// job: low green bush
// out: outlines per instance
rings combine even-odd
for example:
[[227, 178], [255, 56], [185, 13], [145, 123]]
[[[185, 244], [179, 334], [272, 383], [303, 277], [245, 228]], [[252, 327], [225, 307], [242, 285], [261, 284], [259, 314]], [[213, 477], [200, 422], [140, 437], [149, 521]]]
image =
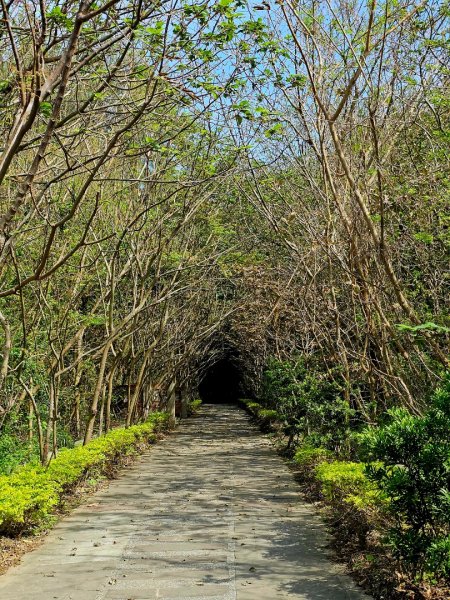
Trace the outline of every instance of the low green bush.
[[367, 509], [375, 507], [379, 507], [383, 500], [382, 495], [377, 486], [366, 476], [366, 468], [364, 463], [341, 461], [322, 462], [315, 467], [316, 476], [321, 484], [324, 497], [331, 502], [343, 501], [362, 509]]
[[202, 400], [200, 399], [194, 399], [188, 403], [188, 415], [193, 415], [198, 412], [202, 404]]
[[279, 414], [276, 410], [266, 408], [260, 404], [251, 400], [244, 399], [240, 401], [245, 405], [245, 406], [248, 411], [256, 418], [264, 431], [268, 431], [272, 428], [275, 423], [280, 421], [281, 418]]
[[426, 552], [424, 564], [426, 572], [433, 576], [437, 575], [448, 580], [450, 577], [450, 535], [438, 537], [430, 542]]
[[61, 495], [69, 490], [95, 469], [101, 473], [107, 466], [120, 456], [130, 452], [142, 441], [148, 442], [154, 439], [154, 433], [167, 427], [168, 415], [164, 413], [152, 413], [146, 422], [129, 428], [118, 428], [84, 446], [68, 449], [62, 449], [47, 468], [37, 465], [27, 465], [20, 467], [9, 476], [0, 476], [0, 533], [14, 534], [28, 528], [42, 524], [51, 514], [54, 508], [61, 501]]
[[30, 525], [42, 522], [59, 502], [60, 494], [62, 490], [60, 485], [51, 479], [42, 467], [34, 467], [26, 465], [10, 476], [0, 476], [0, 532], [9, 534], [13, 534]]
[[12, 435], [8, 433], [2, 432], [0, 439], [0, 475], [7, 475], [16, 469], [19, 465], [23, 464], [39, 458], [39, 449], [37, 443], [33, 444], [23, 441], [16, 435]]
[[361, 550], [367, 547], [368, 534], [373, 530], [379, 528], [384, 528], [384, 522], [386, 518], [385, 499], [378, 488], [369, 480], [365, 473], [365, 465], [361, 463], [342, 461], [322, 461], [314, 467], [316, 480], [321, 485], [321, 491], [330, 508], [334, 523], [338, 525], [338, 532], [340, 544], [345, 545], [349, 544], [352, 548], [356, 542]]
[[258, 411], [258, 417], [266, 421], [275, 421], [279, 419], [279, 416], [276, 410], [270, 409], [265, 409], [263, 408]]
[[349, 455], [351, 434], [358, 424], [355, 411], [344, 398], [345, 383], [340, 372], [336, 370], [323, 370], [311, 359], [299, 357], [295, 360], [283, 361], [273, 358], [269, 359], [263, 374], [261, 396], [261, 401], [265, 408], [275, 409], [278, 414], [278, 420], [283, 423], [284, 430], [289, 439], [288, 448], [299, 441], [308, 440], [308, 445], [326, 448], [340, 454]]
[[302, 446], [297, 449], [294, 455], [293, 459], [296, 464], [302, 467], [311, 468], [315, 466], [324, 461], [329, 460], [333, 457], [333, 453], [325, 448], [320, 448], [308, 446]]
[[297, 448], [292, 459], [295, 469], [296, 474], [302, 484], [303, 490], [309, 497], [312, 500], [320, 499], [322, 496], [321, 485], [316, 476], [315, 467], [322, 462], [333, 460], [333, 453], [327, 449], [314, 447], [305, 445]]
[[252, 400], [245, 399], [241, 399], [241, 401], [250, 413], [254, 415], [255, 416], [257, 416], [259, 412], [263, 407], [258, 403]]
[[390, 500], [389, 508], [395, 524], [390, 530], [389, 539], [394, 555], [410, 568], [413, 574], [420, 578], [425, 575], [434, 578], [450, 578], [450, 374], [448, 374], [441, 387], [435, 392], [429, 408], [423, 416], [413, 415], [403, 408], [395, 408], [388, 412], [389, 422], [381, 427], [368, 428], [361, 436], [361, 453], [368, 460], [382, 461], [367, 467], [367, 476]]

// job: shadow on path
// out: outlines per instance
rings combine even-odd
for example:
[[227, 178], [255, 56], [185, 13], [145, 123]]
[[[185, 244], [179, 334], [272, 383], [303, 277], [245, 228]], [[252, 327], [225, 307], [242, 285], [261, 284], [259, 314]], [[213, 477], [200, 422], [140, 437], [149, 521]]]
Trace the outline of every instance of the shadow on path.
[[214, 405], [203, 408], [199, 415], [185, 421], [175, 433], [149, 451], [138, 463], [58, 524], [45, 543], [0, 579], [0, 599], [5, 600], [223, 600], [274, 600], [280, 598], [311, 600], [359, 600], [367, 598], [326, 554], [327, 540], [323, 525], [311, 506], [302, 502], [290, 472], [265, 439], [250, 422], [246, 414], [235, 406]]

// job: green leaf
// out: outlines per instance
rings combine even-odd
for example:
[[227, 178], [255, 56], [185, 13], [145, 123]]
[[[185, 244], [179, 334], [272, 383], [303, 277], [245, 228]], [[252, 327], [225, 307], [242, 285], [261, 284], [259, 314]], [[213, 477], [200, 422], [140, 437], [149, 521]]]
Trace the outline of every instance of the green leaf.
[[49, 117], [51, 115], [52, 111], [52, 106], [51, 102], [45, 101], [44, 101], [40, 103], [39, 109], [42, 114], [47, 117]]
[[427, 322], [419, 325], [413, 326], [406, 324], [395, 324], [396, 328], [401, 331], [407, 331], [413, 333], [424, 331], [439, 333], [450, 333], [450, 328], [443, 326], [437, 324], [433, 322]]
[[424, 232], [419, 232], [415, 234], [414, 233], [414, 238], [417, 240], [422, 242], [428, 244], [432, 243], [434, 240], [434, 236], [431, 234]]

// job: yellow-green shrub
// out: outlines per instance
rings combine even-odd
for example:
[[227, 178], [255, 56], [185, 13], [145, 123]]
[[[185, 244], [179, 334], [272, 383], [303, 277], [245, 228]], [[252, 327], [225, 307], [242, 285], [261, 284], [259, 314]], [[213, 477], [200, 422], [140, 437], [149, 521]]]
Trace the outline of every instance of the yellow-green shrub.
[[13, 534], [27, 527], [38, 525], [49, 516], [54, 508], [60, 501], [62, 494], [76, 484], [94, 468], [101, 472], [119, 456], [131, 451], [142, 441], [149, 442], [154, 439], [154, 432], [168, 426], [168, 415], [164, 413], [152, 413], [146, 422], [129, 428], [118, 428], [84, 446], [68, 449], [62, 449], [48, 467], [29, 465], [21, 467], [11, 475], [0, 477], [0, 532]]
[[331, 462], [322, 462], [315, 467], [315, 473], [316, 477], [321, 484], [322, 492], [326, 499], [332, 502], [339, 501], [343, 501], [354, 505], [360, 508], [369, 508], [375, 506], [380, 506], [383, 502], [379, 490], [367, 477], [365, 473], [365, 466], [363, 463], [340, 461], [333, 461]]
[[324, 448], [320, 448], [308, 446], [302, 446], [297, 449], [293, 458], [294, 462], [298, 465], [302, 467], [311, 467], [315, 466], [321, 462], [328, 460], [332, 458], [333, 454], [332, 452]]
[[190, 401], [188, 405], [188, 415], [192, 415], [196, 413], [200, 408], [202, 404], [202, 400], [200, 399], [195, 399], [191, 401]]
[[258, 411], [258, 417], [264, 420], [269, 421], [274, 421], [278, 420], [279, 416], [276, 410], [270, 409], [265, 409], [263, 408]]
[[366, 465], [362, 463], [338, 461], [322, 462], [315, 467], [315, 476], [321, 487], [321, 491], [332, 512], [334, 522], [339, 524], [339, 539], [341, 544], [353, 544], [356, 540], [360, 548], [366, 548], [369, 531], [376, 529], [381, 529], [385, 528], [387, 502], [385, 497], [379, 490], [367, 477], [365, 473]]
[[258, 403], [251, 400], [243, 399], [241, 401], [245, 406], [249, 412], [255, 416], [258, 416], [259, 411], [262, 409], [262, 406]]
[[250, 400], [244, 399], [241, 401], [249, 412], [258, 419], [261, 426], [264, 431], [270, 430], [277, 421], [281, 418], [276, 410], [264, 408], [261, 404]]
[[259, 418], [265, 420], [271, 420], [273, 421], [279, 419], [278, 413], [276, 410], [264, 408], [261, 404], [251, 400], [244, 399], [240, 401], [245, 405], [245, 406], [250, 413]]
[[0, 531], [12, 533], [25, 527], [31, 523], [38, 522], [45, 518], [59, 501], [61, 487], [57, 482], [52, 480], [41, 466], [36, 467], [24, 466], [12, 475], [0, 477]]

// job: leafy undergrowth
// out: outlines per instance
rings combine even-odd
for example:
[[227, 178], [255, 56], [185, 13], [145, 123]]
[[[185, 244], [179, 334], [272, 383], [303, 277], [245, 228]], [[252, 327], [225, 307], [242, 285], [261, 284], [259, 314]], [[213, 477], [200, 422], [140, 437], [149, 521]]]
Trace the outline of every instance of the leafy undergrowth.
[[271, 431], [278, 432], [281, 426], [281, 417], [276, 410], [264, 408], [262, 405], [252, 400], [244, 399], [240, 399], [240, 402], [245, 408], [255, 419], [263, 431], [267, 432]]
[[152, 413], [146, 422], [127, 428], [118, 428], [84, 446], [61, 450], [56, 458], [47, 467], [31, 464], [20, 467], [10, 475], [0, 477], [0, 534], [12, 537], [25, 533], [31, 533], [49, 526], [55, 518], [55, 513], [67, 496], [74, 493], [76, 487], [90, 480], [95, 482], [103, 477], [112, 477], [117, 466], [125, 457], [136, 454], [138, 448], [145, 446], [155, 441], [157, 433], [168, 427], [168, 415], [164, 413]]
[[[402, 600], [449, 599], [450, 589], [445, 583], [445, 577], [438, 578], [419, 576], [410, 569], [404, 554], [400, 555], [386, 533], [401, 531], [405, 538], [413, 528], [406, 515], [402, 513], [399, 524], [398, 498], [403, 496], [401, 488], [396, 491], [395, 501], [390, 493], [393, 483], [400, 485], [405, 482], [406, 468], [401, 468], [401, 481], [398, 474], [399, 465], [394, 466], [394, 483], [388, 477], [393, 469], [384, 461], [358, 462], [341, 460], [329, 449], [304, 445], [299, 445], [291, 457], [290, 464], [307, 500], [320, 503], [333, 536], [332, 545], [339, 559], [346, 563], [354, 578], [377, 599]], [[280, 435], [284, 428], [280, 419], [277, 423], [276, 411], [267, 411], [259, 403], [249, 400], [240, 400], [264, 431], [272, 431]], [[392, 424], [366, 433], [366, 445], [373, 449], [376, 438], [381, 445], [384, 436], [389, 435], [395, 429], [397, 444], [396, 461], [407, 461], [397, 453], [402, 430]], [[408, 422], [407, 434], [411, 437], [414, 418], [421, 427], [428, 417], [411, 417]], [[445, 545], [446, 536], [430, 547], [433, 549]], [[384, 475], [389, 484], [379, 485], [380, 474]], [[376, 453], [365, 452], [367, 456], [373, 458]], [[428, 449], [423, 438], [421, 442], [427, 453]], [[412, 490], [415, 483], [410, 481], [409, 486]], [[441, 478], [441, 485], [445, 478], [445, 473]], [[432, 430], [436, 440], [438, 434]], [[385, 451], [385, 461], [389, 454]], [[426, 564], [426, 553], [423, 560]]]
[[202, 400], [200, 399], [194, 399], [188, 403], [188, 408], [187, 410], [188, 416], [192, 416], [196, 414], [200, 409], [202, 405]]

